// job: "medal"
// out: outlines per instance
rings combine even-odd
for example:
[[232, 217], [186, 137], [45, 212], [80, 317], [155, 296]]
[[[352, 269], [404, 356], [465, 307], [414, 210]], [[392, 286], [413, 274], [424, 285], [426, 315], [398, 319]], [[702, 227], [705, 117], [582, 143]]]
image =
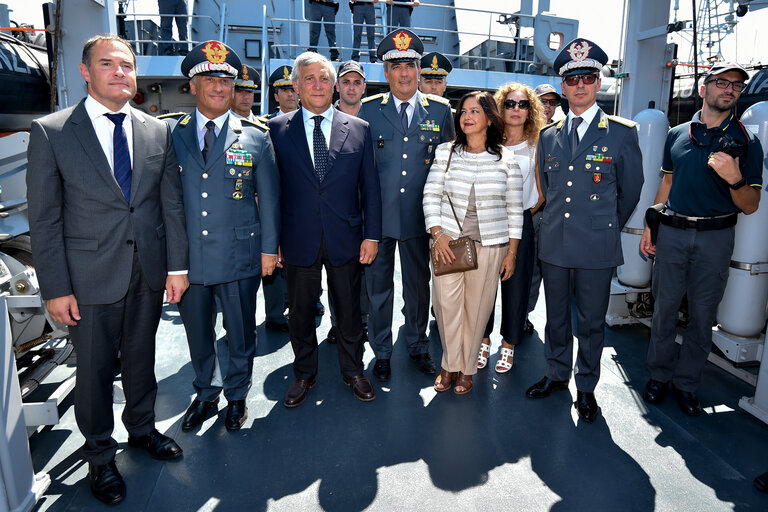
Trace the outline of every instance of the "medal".
[[597, 172], [593, 173], [593, 180], [595, 184], [600, 183], [601, 179], [601, 173]]
[[593, 194], [591, 195], [590, 196], [590, 201], [594, 202], [599, 200], [599, 195], [597, 194]]

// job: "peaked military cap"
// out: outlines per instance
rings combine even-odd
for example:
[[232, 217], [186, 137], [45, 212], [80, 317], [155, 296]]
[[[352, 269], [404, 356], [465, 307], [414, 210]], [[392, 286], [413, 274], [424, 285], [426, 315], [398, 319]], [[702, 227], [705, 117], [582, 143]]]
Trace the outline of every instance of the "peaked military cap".
[[395, 62], [418, 61], [424, 49], [423, 43], [417, 35], [408, 29], [400, 28], [391, 32], [384, 37], [378, 46], [377, 51], [377, 57], [383, 61]]
[[448, 58], [438, 52], [431, 52], [426, 54], [422, 57], [420, 62], [421, 68], [421, 75], [433, 78], [440, 78], [445, 77], [452, 71], [452, 65]]
[[256, 91], [260, 86], [261, 82], [260, 75], [256, 69], [251, 66], [243, 64], [238, 77], [234, 81], [234, 86], [236, 90], [241, 90]]
[[363, 67], [359, 62], [352, 60], [343, 63], [339, 66], [337, 74], [338, 78], [340, 78], [346, 74], [351, 72], [355, 72], [361, 75], [364, 81], [365, 79], [365, 73]]
[[581, 38], [577, 38], [564, 46], [555, 59], [553, 67], [560, 76], [566, 76], [599, 72], [608, 60], [606, 53], [596, 44], [588, 40]]
[[268, 79], [272, 87], [277, 88], [293, 88], [291, 77], [292, 67], [287, 65], [283, 65], [274, 70]]
[[201, 75], [236, 78], [242, 65], [241, 61], [237, 54], [229, 47], [223, 43], [215, 40], [211, 40], [199, 44], [193, 48], [183, 60], [181, 64], [181, 71], [184, 76], [191, 78], [197, 75]]

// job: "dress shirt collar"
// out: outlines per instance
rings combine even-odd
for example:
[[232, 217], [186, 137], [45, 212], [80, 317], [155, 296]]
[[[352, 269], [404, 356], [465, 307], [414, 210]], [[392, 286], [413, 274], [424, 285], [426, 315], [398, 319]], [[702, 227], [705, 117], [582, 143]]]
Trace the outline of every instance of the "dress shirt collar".
[[328, 109], [320, 114], [316, 114], [302, 107], [302, 114], [304, 123], [311, 123], [314, 129], [314, 121], [312, 118], [317, 115], [321, 115], [324, 119], [332, 123], [334, 111], [332, 104]]
[[112, 111], [90, 95], [88, 95], [84, 103], [84, 106], [89, 117], [92, 122], [108, 113], [122, 113], [126, 114], [126, 120], [131, 120], [131, 109], [128, 102], [125, 103], [121, 109], [115, 112]]
[[229, 110], [220, 116], [214, 119], [208, 119], [207, 117], [200, 113], [200, 111], [196, 109], [196, 117], [197, 127], [199, 131], [205, 131], [205, 126], [209, 120], [212, 120], [216, 126], [217, 136], [221, 131], [228, 118], [230, 112]]
[[[416, 92], [407, 102], [411, 108], [407, 109], [409, 113], [415, 111], [416, 104], [418, 92]], [[390, 93], [394, 101], [396, 110], [399, 114], [400, 109], [400, 105], [405, 101], [398, 99], [394, 94]]]
[[569, 132], [573, 118], [578, 117], [582, 117], [582, 122], [581, 126], [584, 126], [586, 132], [586, 129], [591, 123], [599, 110], [597, 103], [595, 103], [579, 116], [575, 115], [573, 111], [569, 111], [568, 118], [568, 126]]

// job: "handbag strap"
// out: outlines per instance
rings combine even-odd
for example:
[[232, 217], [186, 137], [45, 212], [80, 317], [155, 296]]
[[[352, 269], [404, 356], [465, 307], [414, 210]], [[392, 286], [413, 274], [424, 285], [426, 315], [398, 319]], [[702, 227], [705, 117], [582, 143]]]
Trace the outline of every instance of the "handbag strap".
[[[459, 221], [453, 205], [449, 194], [448, 194], [446, 190], [446, 196], [447, 196], [455, 219], [459, 228], [461, 234], [463, 231], [463, 227]], [[446, 167], [446, 173], [448, 172], [456, 144], [455, 145], [455, 141], [451, 146], [449, 156]]]

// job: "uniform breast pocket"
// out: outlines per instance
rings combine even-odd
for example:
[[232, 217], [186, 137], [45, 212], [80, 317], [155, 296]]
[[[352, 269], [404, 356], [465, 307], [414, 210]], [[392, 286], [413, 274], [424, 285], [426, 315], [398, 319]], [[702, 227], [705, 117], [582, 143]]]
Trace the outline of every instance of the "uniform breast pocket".
[[435, 149], [440, 142], [440, 138], [439, 134], [433, 133], [421, 133], [417, 136], [419, 141], [423, 146], [424, 155], [427, 164], [431, 163]]
[[385, 151], [389, 149], [391, 150], [393, 138], [393, 129], [390, 127], [379, 127], [372, 124], [370, 125], [374, 147], [377, 152], [381, 150]]
[[561, 174], [559, 162], [550, 162], [545, 164], [544, 173], [545, 182], [541, 184], [545, 189], [554, 191], [559, 189], [561, 185]]
[[594, 163], [585, 167], [585, 172], [588, 178], [599, 190], [614, 185], [616, 181], [615, 170], [611, 162], [600, 162], [598, 163]]

